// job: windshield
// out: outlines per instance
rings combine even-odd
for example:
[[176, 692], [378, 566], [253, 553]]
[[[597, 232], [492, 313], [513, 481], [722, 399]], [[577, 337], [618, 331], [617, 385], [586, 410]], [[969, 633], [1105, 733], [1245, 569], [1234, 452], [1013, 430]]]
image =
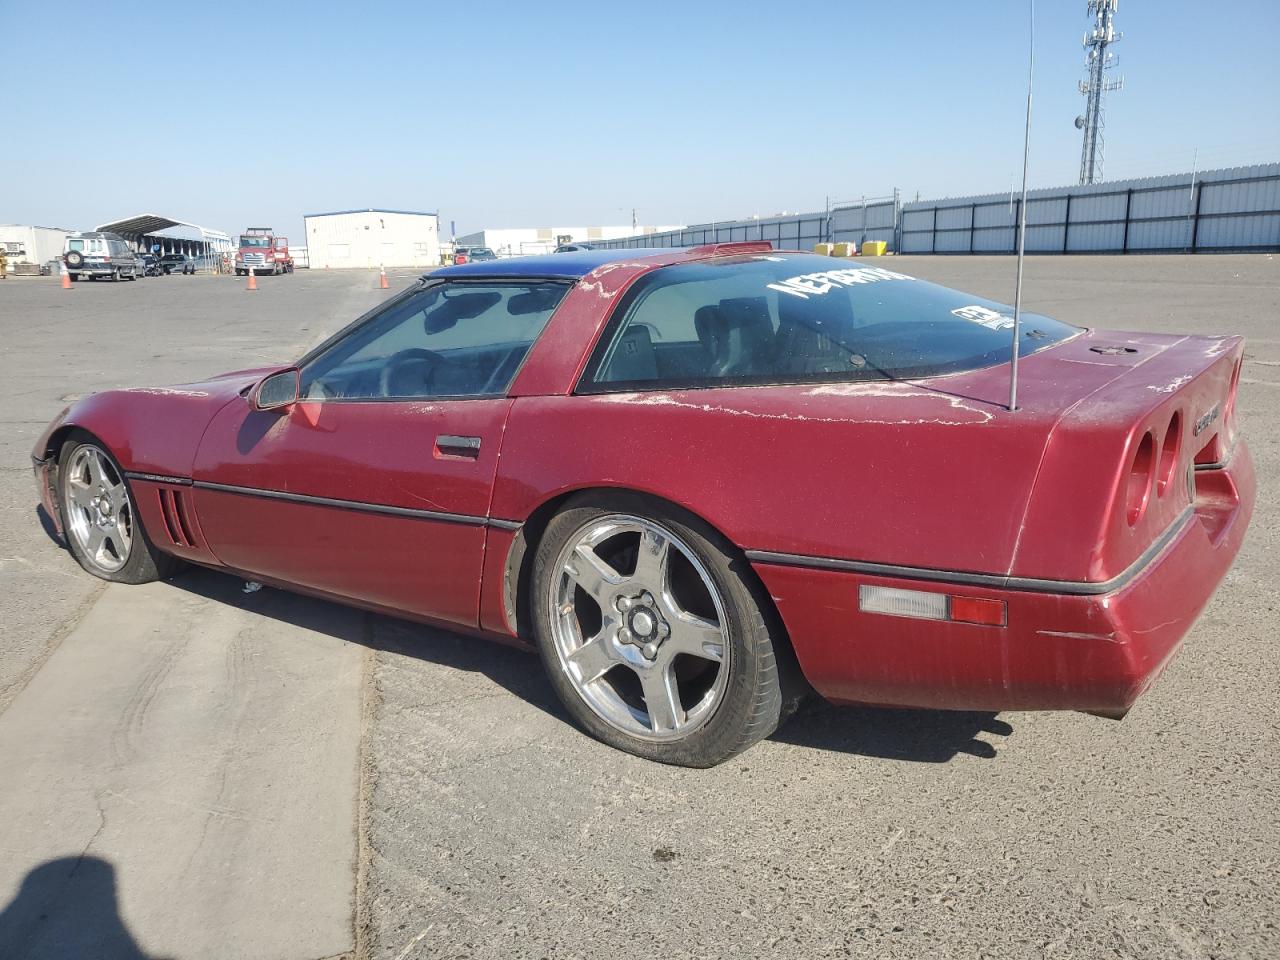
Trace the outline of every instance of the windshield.
[[240, 247], [256, 247], [265, 248], [270, 246], [270, 238], [263, 236], [240, 236]]
[[[919, 378], [965, 371], [1007, 362], [1011, 355], [1012, 309], [1005, 305], [923, 281], [883, 267], [813, 255], [760, 255], [669, 265], [641, 278], [619, 307], [622, 320], [597, 350], [591, 380], [603, 386], [713, 386], [725, 383], [771, 383]], [[1021, 353], [1028, 355], [1073, 335], [1078, 329], [1040, 315], [1023, 313]]]

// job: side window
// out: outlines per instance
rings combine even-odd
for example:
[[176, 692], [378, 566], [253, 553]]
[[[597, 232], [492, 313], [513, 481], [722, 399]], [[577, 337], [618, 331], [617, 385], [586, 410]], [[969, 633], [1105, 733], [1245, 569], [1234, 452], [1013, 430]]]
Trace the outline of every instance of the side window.
[[541, 282], [466, 283], [456, 282], [432, 285], [397, 300], [305, 365], [302, 371], [302, 397], [315, 400], [493, 396], [505, 393], [524, 357], [568, 289], [566, 284]]
[[602, 358], [593, 379], [600, 384], [655, 382], [691, 382], [748, 377], [765, 369], [778, 326], [777, 297], [758, 284], [745, 287], [739, 274], [723, 270], [713, 275], [663, 284], [665, 270], [655, 272], [654, 281], [633, 300], [618, 334]]

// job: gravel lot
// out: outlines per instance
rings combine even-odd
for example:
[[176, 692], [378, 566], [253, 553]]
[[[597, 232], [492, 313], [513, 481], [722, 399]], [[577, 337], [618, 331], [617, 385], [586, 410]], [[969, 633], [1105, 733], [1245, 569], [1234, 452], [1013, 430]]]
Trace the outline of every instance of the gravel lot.
[[[0, 770], [16, 771], [0, 792], [0, 902], [0, 956], [65, 956], [76, 930], [99, 933], [97, 956], [471, 958], [632, 956], [1272, 958], [1280, 954], [1280, 670], [1275, 627], [1279, 596], [1280, 256], [1029, 258], [1026, 308], [1093, 326], [1248, 336], [1240, 409], [1261, 479], [1258, 507], [1240, 558], [1169, 670], [1122, 724], [1077, 714], [960, 714], [812, 707], [748, 754], [707, 772], [659, 767], [604, 748], [571, 728], [532, 658], [518, 651], [267, 590], [246, 596], [230, 578], [203, 572], [150, 588], [101, 587], [51, 542], [37, 520], [27, 455], [36, 435], [70, 395], [113, 386], [172, 382], [294, 355], [382, 297], [369, 273], [334, 271], [261, 279], [257, 295], [231, 279], [172, 278], [59, 290], [56, 280], [12, 279], [0, 285], [3, 330], [0, 510]], [[1011, 258], [898, 258], [884, 265], [1006, 301], [1013, 296]]]

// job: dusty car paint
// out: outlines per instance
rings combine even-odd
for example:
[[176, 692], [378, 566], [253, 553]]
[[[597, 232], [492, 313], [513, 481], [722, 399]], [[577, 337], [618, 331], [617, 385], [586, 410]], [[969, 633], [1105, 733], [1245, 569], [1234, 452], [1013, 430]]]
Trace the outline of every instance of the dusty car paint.
[[[247, 396], [269, 370], [241, 372], [186, 386], [103, 393], [78, 402], [51, 424], [33, 453], [44, 497], [60, 437], [74, 426], [102, 439], [128, 472], [147, 530], [161, 548], [197, 562], [358, 604], [510, 640], [517, 635], [526, 549], [540, 518], [574, 491], [603, 488], [635, 490], [671, 501], [704, 519], [745, 553], [776, 606], [810, 684], [832, 700], [964, 709], [1081, 709], [1121, 715], [1166, 665], [1237, 553], [1255, 500], [1252, 461], [1235, 425], [1234, 396], [1243, 349], [1241, 340], [1088, 331], [1023, 359], [1020, 410], [1006, 411], [1007, 364], [931, 379], [578, 394], [575, 390], [614, 307], [636, 279], [665, 265], [753, 249], [738, 246], [600, 256], [580, 275], [529, 352], [505, 398], [299, 403], [280, 411], [256, 411]], [[859, 585], [890, 585], [1005, 601], [1005, 626], [911, 620], [860, 611]], [[1133, 523], [1124, 509], [1131, 468], [1143, 445], [1160, 468]], [[440, 270], [431, 280], [501, 275], [537, 276], [538, 262], [499, 261]], [[435, 443], [442, 434], [479, 439], [478, 455], [460, 457]]]

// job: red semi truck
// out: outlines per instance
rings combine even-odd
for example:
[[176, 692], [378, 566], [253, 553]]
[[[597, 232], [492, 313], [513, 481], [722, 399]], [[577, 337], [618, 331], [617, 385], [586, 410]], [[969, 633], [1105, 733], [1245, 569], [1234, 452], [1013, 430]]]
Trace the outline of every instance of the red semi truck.
[[265, 272], [273, 274], [293, 272], [294, 262], [290, 254], [287, 238], [274, 235], [272, 227], [250, 227], [239, 237], [239, 248], [236, 256], [235, 267], [236, 275], [247, 275], [251, 270], [254, 274]]

